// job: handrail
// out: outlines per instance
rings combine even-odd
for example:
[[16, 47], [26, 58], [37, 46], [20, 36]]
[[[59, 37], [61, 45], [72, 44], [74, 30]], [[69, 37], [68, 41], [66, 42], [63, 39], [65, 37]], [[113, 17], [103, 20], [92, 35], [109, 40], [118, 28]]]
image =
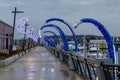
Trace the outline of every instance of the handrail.
[[[74, 69], [74, 70], [78, 72], [78, 74], [80, 74], [85, 77], [89, 77], [90, 80], [94, 80], [94, 79], [96, 80], [97, 79], [99, 75], [102, 75], [97, 73], [99, 72], [95, 71], [99, 69], [99, 71], [103, 72], [105, 79], [102, 80], [114, 80], [114, 73], [115, 69], [118, 75], [117, 78], [118, 76], [118, 80], [120, 80], [120, 65], [114, 64], [109, 64], [104, 62], [103, 64], [103, 62], [99, 62], [99, 60], [97, 63], [96, 59], [86, 58], [87, 57], [73, 55], [72, 53], [68, 52], [58, 49], [51, 47], [48, 48], [54, 51], [52, 52], [58, 52], [55, 54], [60, 55], [63, 57], [63, 60], [67, 66], [69, 63], [70, 58], [71, 58], [73, 63]], [[58, 58], [60, 58], [59, 56]]]
[[113, 80], [115, 79], [114, 75], [116, 74], [114, 73], [116, 70], [117, 76], [117, 80], [120, 80], [120, 65], [116, 64], [107, 64], [103, 62], [101, 62], [101, 65], [103, 69], [104, 73], [105, 76], [106, 74], [106, 79]]

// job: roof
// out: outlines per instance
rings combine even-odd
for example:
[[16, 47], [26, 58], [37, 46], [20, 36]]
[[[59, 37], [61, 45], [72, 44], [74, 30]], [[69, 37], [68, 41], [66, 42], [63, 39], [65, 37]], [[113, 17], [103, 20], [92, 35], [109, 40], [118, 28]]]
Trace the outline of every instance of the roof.
[[105, 40], [90, 40], [90, 43], [100, 43], [105, 42]]
[[1, 20], [0, 19], [0, 23], [2, 23], [8, 26], [8, 27], [13, 28], [12, 26], [8, 24]]

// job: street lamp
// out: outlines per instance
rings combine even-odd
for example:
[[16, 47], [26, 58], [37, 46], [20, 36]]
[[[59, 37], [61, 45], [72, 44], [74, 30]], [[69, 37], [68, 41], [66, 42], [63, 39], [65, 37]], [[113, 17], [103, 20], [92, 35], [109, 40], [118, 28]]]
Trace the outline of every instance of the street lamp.
[[13, 26], [12, 36], [11, 49], [13, 49], [14, 39], [14, 32], [15, 28], [16, 16], [17, 13], [24, 13], [24, 11], [17, 11], [17, 7], [15, 7], [14, 11], [11, 12], [14, 13], [14, 17]]

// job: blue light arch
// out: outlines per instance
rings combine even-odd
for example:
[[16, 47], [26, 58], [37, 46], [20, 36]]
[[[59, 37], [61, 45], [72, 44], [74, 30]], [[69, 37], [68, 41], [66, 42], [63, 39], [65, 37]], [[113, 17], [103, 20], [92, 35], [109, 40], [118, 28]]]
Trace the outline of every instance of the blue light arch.
[[68, 52], [70, 51], [68, 46], [68, 42], [66, 37], [62, 30], [57, 26], [53, 24], [48, 24], [43, 26], [42, 25], [41, 30], [47, 27], [51, 27], [56, 29], [60, 34], [64, 44], [64, 50]]
[[52, 22], [53, 21], [57, 21], [63, 23], [69, 28], [72, 33], [74, 39], [75, 45], [75, 50], [77, 53], [78, 49], [78, 44], [75, 32], [74, 31], [72, 28], [72, 27], [69, 23], [62, 19], [58, 18], [51, 18], [47, 20], [46, 19], [46, 23]]
[[111, 36], [107, 30], [101, 23], [96, 20], [89, 18], [84, 18], [82, 19], [81, 19], [79, 23], [90, 23], [94, 25], [96, 26], [94, 27], [97, 27], [100, 31], [104, 37], [106, 41], [108, 48], [108, 56], [113, 59], [113, 61], [116, 65], [117, 63], [116, 57], [114, 44], [112, 39]]
[[55, 44], [53, 40], [48, 36], [43, 36], [42, 38], [43, 42], [47, 45], [45, 46], [50, 46], [55, 47]]
[[52, 31], [45, 31], [42, 33], [50, 33], [54, 34], [55, 37], [58, 43], [59, 46], [60, 44], [59, 37]]

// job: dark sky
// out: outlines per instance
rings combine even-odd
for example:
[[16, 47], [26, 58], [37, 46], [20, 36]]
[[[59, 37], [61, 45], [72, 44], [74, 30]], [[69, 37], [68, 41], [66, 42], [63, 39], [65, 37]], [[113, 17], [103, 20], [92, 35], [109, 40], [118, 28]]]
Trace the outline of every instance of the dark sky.
[[[22, 17], [28, 17], [29, 19], [29, 24], [30, 24], [29, 28], [35, 28], [35, 31], [38, 32], [38, 30], [44, 23], [47, 19], [55, 17], [64, 19], [65, 20], [71, 24], [72, 26], [79, 20], [83, 18], [92, 18], [97, 20], [103, 24], [113, 37], [114, 36], [119, 36], [120, 34], [120, 15], [119, 17], [120, 11], [120, 0], [0, 0], [0, 20], [4, 21], [11, 25], [13, 24], [13, 14], [10, 12], [15, 9], [14, 8], [16, 5], [19, 11], [20, 10], [24, 11], [25, 12], [17, 15], [17, 19], [21, 18]], [[76, 34], [91, 34], [100, 35], [100, 32], [96, 29], [98, 28], [93, 27], [93, 25], [89, 24], [82, 24], [76, 29], [75, 30]], [[60, 26], [65, 33], [70, 35], [71, 33], [65, 26], [61, 24], [55, 23], [56, 24]], [[56, 32], [55, 29], [54, 31]], [[53, 30], [52, 28], [51, 30]], [[56, 34], [58, 34], [57, 32]], [[19, 33], [18, 35], [20, 35]], [[47, 31], [47, 28], [46, 29]], [[16, 32], [17, 34], [17, 31]]]

